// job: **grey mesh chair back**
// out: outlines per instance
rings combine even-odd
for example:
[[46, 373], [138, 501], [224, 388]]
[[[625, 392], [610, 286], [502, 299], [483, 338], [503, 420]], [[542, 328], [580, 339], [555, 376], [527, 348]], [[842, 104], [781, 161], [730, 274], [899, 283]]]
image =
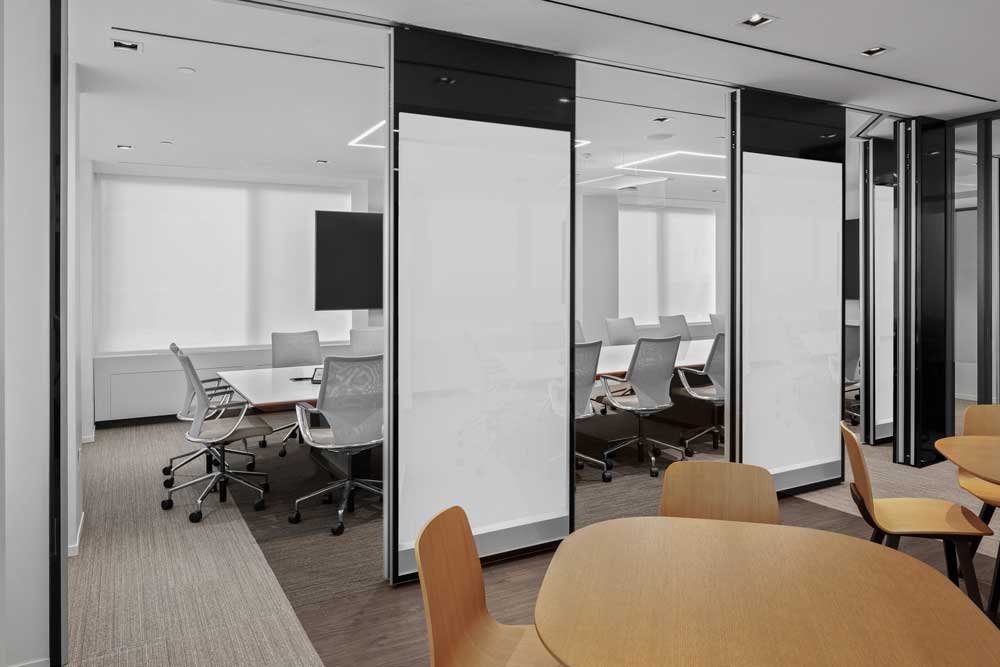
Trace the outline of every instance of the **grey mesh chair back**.
[[714, 334], [725, 333], [725, 327], [726, 323], [724, 314], [714, 314], [709, 314]]
[[670, 390], [676, 360], [681, 340], [680, 336], [665, 338], [639, 338], [624, 380], [633, 388], [639, 409], [660, 409], [673, 406]]
[[383, 355], [370, 355], [357, 357], [326, 357], [324, 364], [324, 374], [316, 406], [326, 419], [333, 433], [333, 443], [336, 447], [369, 444], [383, 439]]
[[196, 387], [201, 385], [200, 380], [193, 385], [185, 367], [185, 363], [191, 364], [184, 354], [175, 343], [171, 343], [170, 350], [177, 358], [184, 372], [186, 385], [185, 395], [183, 404], [177, 414], [178, 419], [184, 421], [192, 421], [195, 413], [195, 402], [197, 390]]
[[384, 337], [385, 333], [384, 328], [368, 328], [350, 329], [351, 354], [358, 356], [367, 356], [380, 354], [384, 354]]
[[638, 332], [633, 317], [626, 318], [606, 318], [605, 322], [608, 340], [608, 345], [620, 345], [635, 344], [638, 339]]
[[575, 356], [574, 363], [574, 415], [576, 419], [586, 418], [593, 415], [591, 396], [593, 387], [596, 377], [602, 341], [595, 341], [587, 343], [577, 343], [574, 347]]
[[858, 367], [860, 359], [861, 348], [860, 327], [856, 325], [845, 325], [844, 330], [844, 382], [847, 384], [853, 384], [858, 382]]
[[585, 338], [584, 333], [582, 326], [579, 320], [575, 320], [574, 339], [574, 343], [580, 343], [585, 342]]
[[318, 365], [323, 362], [318, 332], [315, 330], [298, 332], [272, 332], [272, 367], [277, 368], [286, 367]]
[[680, 336], [683, 341], [691, 340], [691, 336], [687, 321], [684, 315], [672, 315], [670, 316], [659, 316], [659, 322], [660, 326], [659, 333], [659, 337], [667, 337]]
[[715, 337], [707, 358], [704, 368], [705, 373], [711, 381], [716, 387], [720, 396], [724, 395], [725, 383], [725, 333], [718, 333]]
[[181, 366], [188, 384], [188, 392], [182, 412], [177, 416], [192, 422], [188, 433], [195, 438], [200, 436], [203, 424], [213, 411], [210, 406], [210, 401], [190, 358], [184, 353], [179, 348], [175, 343], [171, 343], [170, 348], [177, 358]]

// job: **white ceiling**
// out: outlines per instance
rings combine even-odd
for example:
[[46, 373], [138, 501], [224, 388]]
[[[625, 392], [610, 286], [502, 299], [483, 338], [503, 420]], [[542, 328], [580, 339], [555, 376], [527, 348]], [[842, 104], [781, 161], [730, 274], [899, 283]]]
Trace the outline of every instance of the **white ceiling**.
[[[80, 155], [106, 170], [156, 166], [203, 177], [217, 172], [228, 178], [242, 174], [301, 184], [337, 183], [347, 179], [381, 179], [384, 175], [385, 150], [347, 146], [350, 141], [385, 117], [387, 38], [384, 30], [206, 0], [104, 0], [88, 3], [87, 13], [71, 11], [70, 60], [77, 64], [80, 90]], [[288, 52], [276, 53], [133, 32], [140, 30]], [[112, 38], [141, 42], [141, 53], [112, 49]], [[368, 137], [366, 143], [385, 144], [385, 128]], [[193, 67], [195, 74], [181, 74], [178, 67]], [[119, 143], [133, 146], [132, 150], [117, 149]]]
[[[966, 0], [960, 4], [925, 0], [837, 1], [767, 0], [763, 6], [732, 0], [705, 2], [667, 2], [648, 0], [571, 0], [571, 4], [776, 50], [860, 70], [856, 72], [673, 31], [540, 0], [463, 0], [296, 0], [300, 3], [589, 57], [742, 85], [754, 86], [907, 115], [955, 117], [1000, 107], [1000, 77], [995, 76], [996, 29], [1000, 22], [1000, 4], [992, 0]], [[756, 10], [780, 19], [756, 30], [738, 24]], [[989, 98], [982, 100], [863, 73], [882, 74]], [[893, 50], [875, 58], [865, 58], [858, 52], [874, 45], [887, 45]]]

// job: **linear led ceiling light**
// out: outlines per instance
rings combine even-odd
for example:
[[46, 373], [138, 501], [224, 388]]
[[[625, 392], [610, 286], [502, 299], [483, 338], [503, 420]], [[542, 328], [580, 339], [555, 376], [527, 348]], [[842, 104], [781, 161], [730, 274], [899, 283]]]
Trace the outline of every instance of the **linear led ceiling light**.
[[615, 166], [614, 169], [683, 176], [719, 179], [726, 179], [724, 175], [709, 174], [644, 168], [639, 168], [638, 165], [647, 163], [680, 155], [717, 159], [725, 159], [725, 155], [695, 152], [691, 151], [678, 150], [630, 162]]
[[574, 144], [574, 148], [577, 148], [591, 144], [593, 142], [590, 140], [580, 139], [576, 139]]
[[353, 147], [376, 148], [384, 150], [385, 146], [375, 144], [361, 143], [366, 138], [378, 130], [386, 124], [386, 120], [382, 120], [367, 130], [357, 137], [350, 141], [347, 145]]

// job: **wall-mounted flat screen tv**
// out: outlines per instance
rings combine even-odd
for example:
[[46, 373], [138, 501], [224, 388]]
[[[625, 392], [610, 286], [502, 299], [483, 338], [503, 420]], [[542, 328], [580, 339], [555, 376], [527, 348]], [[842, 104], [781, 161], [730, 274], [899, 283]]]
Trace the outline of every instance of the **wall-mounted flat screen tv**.
[[369, 213], [316, 211], [316, 263], [315, 310], [346, 310], [381, 309], [383, 305], [383, 233], [381, 213]]

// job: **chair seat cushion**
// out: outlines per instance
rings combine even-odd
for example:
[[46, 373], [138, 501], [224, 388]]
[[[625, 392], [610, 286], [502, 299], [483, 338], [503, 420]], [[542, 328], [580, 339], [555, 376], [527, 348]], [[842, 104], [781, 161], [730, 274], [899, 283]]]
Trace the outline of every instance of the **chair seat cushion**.
[[[274, 430], [261, 418], [254, 415], [246, 415], [232, 434], [225, 438], [224, 442], [228, 443], [260, 436], [270, 435]], [[235, 417], [208, 420], [204, 423], [199, 437], [210, 441], [221, 442], [223, 437], [238, 423]]]
[[1000, 506], [1000, 485], [984, 480], [969, 473], [963, 469], [959, 468], [958, 473], [959, 486], [984, 502], [994, 506]]
[[646, 415], [653, 414], [669, 408], [673, 406], [672, 402], [662, 405], [641, 397], [635, 394], [623, 395], [610, 397], [605, 396], [601, 397], [600, 401], [611, 407], [631, 413]]
[[708, 385], [704, 386], [693, 386], [687, 391], [691, 396], [698, 399], [708, 401], [719, 404], [724, 404], [725, 400], [725, 396], [719, 392], [715, 385]]
[[874, 519], [880, 529], [889, 534], [904, 535], [934, 535], [979, 536], [992, 535], [992, 530], [983, 523], [977, 515], [962, 505], [941, 499], [919, 498], [880, 498], [874, 500]]
[[309, 431], [309, 439], [313, 442], [306, 442], [311, 446], [325, 449], [336, 450], [337, 452], [348, 453], [370, 449], [379, 445], [381, 441], [372, 443], [356, 444], [338, 444], [335, 442], [333, 429], [327, 428], [311, 428]]

